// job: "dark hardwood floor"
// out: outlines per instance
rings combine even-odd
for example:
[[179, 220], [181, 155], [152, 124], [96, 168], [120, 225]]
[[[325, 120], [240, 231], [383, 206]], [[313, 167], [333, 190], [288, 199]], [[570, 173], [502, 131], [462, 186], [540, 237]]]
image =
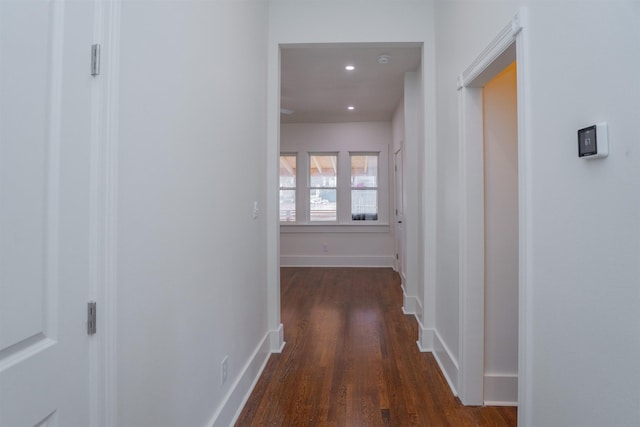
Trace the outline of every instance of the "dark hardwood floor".
[[502, 426], [517, 426], [517, 408], [479, 407], [464, 407], [452, 394], [432, 354], [419, 352], [416, 343], [418, 333], [415, 318], [402, 314], [402, 295], [398, 276], [390, 269], [374, 268], [281, 268], [281, 310], [286, 344], [283, 353], [271, 356], [254, 390], [237, 421], [236, 426]]

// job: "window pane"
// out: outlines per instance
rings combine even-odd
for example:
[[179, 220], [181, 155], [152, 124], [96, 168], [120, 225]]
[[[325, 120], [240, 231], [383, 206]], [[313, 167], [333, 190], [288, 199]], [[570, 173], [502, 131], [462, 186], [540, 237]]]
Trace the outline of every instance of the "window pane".
[[296, 190], [294, 189], [292, 190], [280, 190], [280, 221], [296, 221]]
[[296, 156], [280, 156], [280, 187], [291, 188], [296, 188]]
[[336, 206], [336, 189], [310, 189], [310, 221], [337, 221]]
[[377, 186], [378, 155], [351, 155], [351, 184], [352, 188], [376, 188]]
[[335, 188], [337, 185], [337, 155], [310, 155], [310, 187], [331, 187]]
[[364, 190], [352, 189], [351, 193], [352, 215], [352, 220], [378, 220], [377, 197], [377, 190], [368, 189]]
[[356, 221], [363, 220], [378, 220], [378, 193], [377, 188], [378, 166], [378, 154], [351, 154], [351, 206], [352, 220]]

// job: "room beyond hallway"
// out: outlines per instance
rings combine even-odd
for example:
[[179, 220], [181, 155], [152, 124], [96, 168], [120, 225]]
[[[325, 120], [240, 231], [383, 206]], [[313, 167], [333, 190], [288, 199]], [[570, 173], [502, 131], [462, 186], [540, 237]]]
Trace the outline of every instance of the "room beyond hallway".
[[452, 394], [431, 353], [420, 353], [417, 347], [417, 324], [414, 317], [402, 314], [402, 296], [398, 275], [389, 268], [297, 268], [281, 268], [281, 307], [286, 343], [283, 353], [271, 356], [253, 392], [238, 419], [236, 426], [276, 425], [281, 426], [517, 426], [517, 409], [509, 407], [464, 407]]

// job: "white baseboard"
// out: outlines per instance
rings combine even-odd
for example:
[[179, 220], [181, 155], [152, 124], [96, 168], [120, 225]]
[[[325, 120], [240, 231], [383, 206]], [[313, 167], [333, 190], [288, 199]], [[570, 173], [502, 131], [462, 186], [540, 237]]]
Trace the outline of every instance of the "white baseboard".
[[414, 315], [419, 322], [422, 311], [422, 304], [420, 300], [415, 296], [411, 296], [407, 294], [406, 289], [404, 285], [402, 285], [403, 299], [403, 305], [402, 310], [404, 314], [410, 315]]
[[270, 337], [271, 333], [267, 332], [244, 367], [236, 380], [223, 400], [221, 405], [212, 418], [208, 425], [212, 427], [227, 427], [233, 425], [240, 414], [244, 406], [255, 386], [268, 360], [271, 353], [270, 348]]
[[418, 322], [419, 326], [419, 335], [417, 343], [418, 347], [421, 352], [433, 352], [434, 348], [433, 343], [434, 345], [434, 329], [424, 328], [420, 321]]
[[285, 346], [283, 324], [281, 323], [278, 328], [279, 329], [269, 331], [270, 348], [272, 353], [281, 353]]
[[280, 265], [283, 267], [386, 267], [393, 268], [394, 256], [319, 256], [297, 255], [280, 255]]
[[433, 354], [454, 396], [458, 395], [455, 385], [458, 381], [458, 377], [459, 367], [457, 362], [441, 337], [436, 330], [433, 330]]
[[406, 295], [403, 288], [403, 303], [402, 310], [404, 314], [416, 316], [417, 313], [416, 308], [417, 302], [417, 298], [415, 297]]
[[490, 406], [517, 406], [518, 398], [518, 378], [517, 374], [484, 374], [484, 404]]

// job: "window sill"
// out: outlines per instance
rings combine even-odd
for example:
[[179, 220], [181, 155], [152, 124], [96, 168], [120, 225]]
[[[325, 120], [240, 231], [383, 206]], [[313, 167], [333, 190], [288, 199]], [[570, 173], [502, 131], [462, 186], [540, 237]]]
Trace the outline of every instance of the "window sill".
[[344, 223], [340, 224], [335, 222], [329, 223], [292, 223], [280, 222], [280, 232], [283, 233], [364, 233], [386, 233], [390, 232], [390, 227], [388, 223], [364, 223], [360, 224], [356, 223]]

